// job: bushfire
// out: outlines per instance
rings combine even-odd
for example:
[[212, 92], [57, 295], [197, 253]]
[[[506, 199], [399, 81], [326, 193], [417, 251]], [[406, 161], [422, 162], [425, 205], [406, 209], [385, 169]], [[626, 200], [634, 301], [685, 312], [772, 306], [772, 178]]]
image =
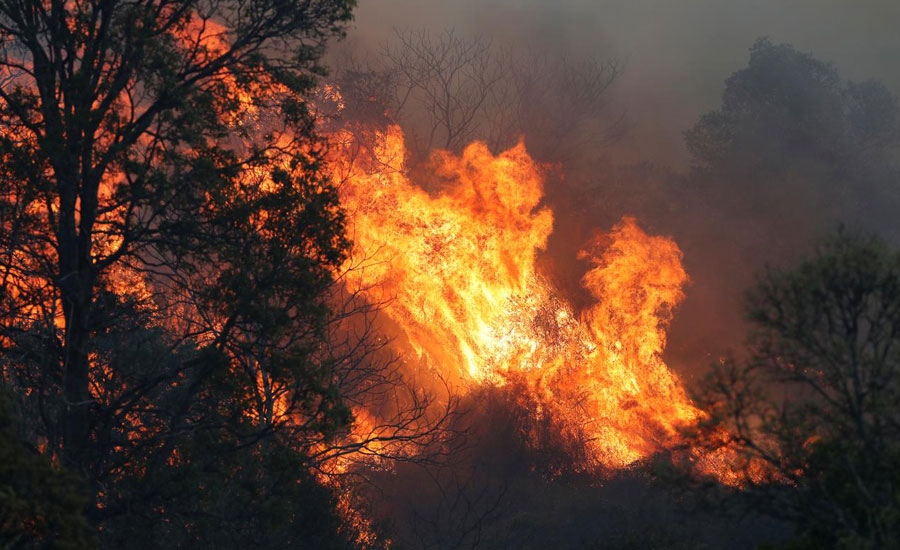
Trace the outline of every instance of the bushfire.
[[[400, 328], [399, 348], [408, 350], [435, 374], [464, 392], [483, 384], [503, 385], [515, 381], [531, 394], [521, 399], [534, 415], [552, 415], [570, 435], [588, 442], [593, 467], [619, 468], [679, 444], [681, 430], [704, 416], [691, 402], [680, 379], [662, 361], [667, 326], [689, 279], [681, 263], [682, 253], [672, 239], [645, 234], [633, 218], [625, 217], [610, 232], [587, 243], [580, 256], [590, 267], [581, 280], [595, 302], [578, 313], [539, 270], [537, 260], [553, 229], [554, 213], [542, 203], [545, 169], [530, 157], [523, 143], [495, 155], [480, 141], [468, 145], [459, 157], [443, 150], [433, 153], [429, 169], [439, 189], [429, 192], [412, 182], [405, 163], [404, 134], [397, 125], [370, 134], [368, 154], [344, 154], [333, 160], [343, 203], [351, 223], [355, 259], [365, 259], [348, 272], [348, 282], [375, 300], [386, 301], [384, 311]], [[702, 468], [728, 482], [730, 476], [720, 458], [706, 457], [695, 451]]]

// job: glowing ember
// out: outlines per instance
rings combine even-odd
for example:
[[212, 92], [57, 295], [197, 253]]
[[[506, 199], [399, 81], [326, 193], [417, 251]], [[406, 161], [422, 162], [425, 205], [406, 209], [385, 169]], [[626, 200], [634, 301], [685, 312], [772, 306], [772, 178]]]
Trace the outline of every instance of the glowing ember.
[[543, 180], [540, 166], [531, 159], [522, 144], [494, 156], [482, 142], [471, 143], [459, 157], [443, 151], [433, 154], [431, 168], [442, 188], [432, 195], [410, 182], [404, 164], [404, 139], [400, 128], [393, 127], [375, 136], [371, 155], [346, 155], [335, 160], [343, 202], [351, 222], [357, 258], [366, 257], [365, 266], [349, 272], [349, 281], [377, 300], [389, 299], [385, 312], [399, 327], [415, 353], [442, 377], [470, 387], [479, 383], [503, 384], [512, 378], [524, 379], [541, 411], [562, 419], [569, 430], [585, 435], [597, 465], [622, 467], [677, 443], [679, 429], [696, 421], [703, 414], [692, 405], [676, 375], [669, 370], [661, 358], [672, 309], [681, 301], [687, 276], [681, 265], [681, 252], [671, 239], [647, 236], [631, 218], [624, 218], [609, 235], [592, 241], [581, 256], [592, 265], [582, 282], [597, 301], [579, 316], [536, 269], [536, 259], [552, 231], [553, 213], [541, 205]]

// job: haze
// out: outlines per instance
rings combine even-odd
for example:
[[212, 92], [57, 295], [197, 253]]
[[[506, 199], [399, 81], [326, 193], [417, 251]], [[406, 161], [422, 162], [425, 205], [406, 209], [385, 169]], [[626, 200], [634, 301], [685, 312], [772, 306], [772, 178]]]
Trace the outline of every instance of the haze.
[[451, 28], [463, 34], [480, 34], [502, 42], [533, 44], [574, 55], [589, 55], [601, 58], [615, 57], [624, 60], [628, 67], [613, 89], [620, 108], [626, 111], [631, 128], [620, 153], [634, 160], [649, 160], [677, 167], [688, 162], [682, 134], [702, 113], [717, 107], [725, 78], [746, 65], [749, 48], [756, 38], [767, 37], [774, 42], [785, 42], [835, 64], [841, 75], [852, 80], [879, 79], [896, 92], [900, 87], [900, 35], [896, 32], [900, 16], [900, 3], [892, 0], [764, 0], [756, 1], [686, 0], [675, 2], [664, 0], [463, 0], [450, 2], [430, 0], [384, 0], [360, 2], [349, 40], [362, 49], [377, 48], [391, 36], [394, 28]]

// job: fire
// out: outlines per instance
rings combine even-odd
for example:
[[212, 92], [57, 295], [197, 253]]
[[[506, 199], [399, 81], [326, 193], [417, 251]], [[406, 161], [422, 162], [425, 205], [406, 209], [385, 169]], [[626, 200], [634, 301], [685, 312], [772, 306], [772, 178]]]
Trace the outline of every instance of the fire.
[[534, 270], [535, 256], [544, 245], [552, 228], [552, 215], [547, 209], [535, 210], [541, 197], [541, 181], [537, 169], [521, 146], [495, 157], [481, 143], [470, 146], [460, 158], [438, 153], [437, 175], [454, 183], [436, 198], [408, 182], [403, 164], [403, 136], [396, 127], [385, 135], [375, 154], [380, 166], [370, 173], [356, 172], [342, 185], [342, 200], [351, 218], [358, 254], [370, 259], [365, 266], [350, 273], [357, 284], [388, 293], [392, 301], [387, 309], [390, 317], [401, 324], [417, 352], [453, 379], [485, 380], [493, 378], [503, 369], [539, 362], [540, 344], [527, 321], [550, 299], [549, 291], [542, 283]]
[[681, 429], [697, 421], [703, 414], [692, 405], [679, 379], [661, 358], [672, 310], [682, 299], [687, 276], [681, 264], [681, 251], [671, 239], [644, 234], [633, 218], [624, 218], [609, 234], [596, 237], [579, 256], [592, 266], [581, 280], [596, 302], [579, 314], [537, 269], [537, 260], [553, 229], [553, 213], [542, 204], [544, 169], [528, 155], [523, 143], [494, 156], [483, 143], [473, 142], [458, 156], [442, 151], [434, 153], [429, 167], [440, 188], [431, 194], [409, 180], [402, 130], [395, 126], [374, 135], [370, 155], [340, 155], [334, 161], [343, 203], [351, 223], [356, 258], [365, 258], [361, 265], [348, 271], [348, 281], [376, 300], [387, 300], [384, 311], [397, 326], [416, 356], [442, 377], [468, 389], [484, 383], [503, 385], [514, 379], [527, 385], [536, 414], [551, 414], [564, 423], [566, 429], [584, 436], [596, 465], [613, 468], [625, 466], [677, 443]]

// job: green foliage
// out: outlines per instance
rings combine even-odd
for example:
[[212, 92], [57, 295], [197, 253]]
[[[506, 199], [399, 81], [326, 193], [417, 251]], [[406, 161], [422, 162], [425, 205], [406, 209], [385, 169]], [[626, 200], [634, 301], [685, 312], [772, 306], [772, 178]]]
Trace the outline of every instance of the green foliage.
[[84, 516], [83, 509], [87, 501], [83, 484], [76, 478], [52, 464], [48, 458], [29, 448], [21, 441], [16, 432], [11, 400], [4, 388], [0, 387], [0, 544], [3, 548], [76, 550], [96, 548], [95, 537]]
[[699, 398], [713, 414], [713, 426], [724, 428], [733, 433], [735, 448], [749, 461], [763, 466], [769, 475], [751, 482], [745, 492], [762, 512], [786, 519], [796, 526], [799, 537], [785, 548], [896, 548], [900, 539], [900, 393], [900, 255], [875, 237], [840, 229], [825, 239], [814, 255], [788, 271], [769, 270], [747, 294], [747, 314], [754, 327], [749, 357], [745, 360], [730, 359], [716, 366]]
[[[341, 396], [326, 337], [332, 317], [329, 295], [349, 247], [336, 191], [325, 170], [323, 149], [307, 97], [324, 69], [319, 62], [328, 39], [342, 34], [356, 2], [349, 0], [255, 0], [235, 2], [175, 0], [52, 2], [0, 0], [0, 177], [0, 372], [22, 414], [16, 426], [25, 441], [73, 472], [87, 483], [86, 517], [106, 547], [343, 547], [334, 499], [310, 474], [310, 448], [330, 443], [346, 430], [352, 418]], [[34, 473], [34, 491], [50, 490], [67, 478], [48, 467]], [[47, 495], [48, 505], [69, 493]]]
[[304, 470], [304, 457], [284, 445], [270, 444], [236, 449], [223, 433], [201, 432], [180, 448], [177, 458], [165, 467], [155, 469], [126, 490], [139, 494], [152, 490], [156, 495], [143, 501], [137, 501], [134, 507], [110, 520], [102, 538], [105, 547], [129, 549], [172, 548], [194, 546], [229, 549], [268, 549], [273, 548], [352, 549], [352, 539], [341, 533], [352, 532], [337, 513], [337, 502], [332, 493]]

